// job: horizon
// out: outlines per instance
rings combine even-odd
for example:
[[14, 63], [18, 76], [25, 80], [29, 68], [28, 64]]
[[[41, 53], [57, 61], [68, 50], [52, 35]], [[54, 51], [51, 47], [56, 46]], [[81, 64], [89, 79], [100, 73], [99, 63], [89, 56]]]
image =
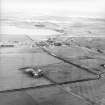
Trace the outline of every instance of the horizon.
[[11, 15], [18, 14], [16, 15], [21, 16], [21, 14], [25, 16], [29, 16], [27, 15], [33, 16], [34, 13], [34, 16], [42, 15], [43, 17], [43, 15], [54, 16], [60, 16], [60, 18], [63, 14], [63, 17], [83, 17], [100, 18], [105, 18], [105, 11], [104, 13], [105, 7], [105, 0], [99, 1], [101, 0], [87, 0], [89, 1], [85, 0], [1, 0], [1, 14], [4, 15]]

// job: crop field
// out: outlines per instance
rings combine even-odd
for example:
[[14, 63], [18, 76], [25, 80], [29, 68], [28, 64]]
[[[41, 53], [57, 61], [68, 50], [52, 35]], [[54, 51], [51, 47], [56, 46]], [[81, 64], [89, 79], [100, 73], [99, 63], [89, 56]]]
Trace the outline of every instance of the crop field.
[[[9, 41], [22, 41], [21, 42], [30, 41], [25, 37], [27, 33], [35, 42], [35, 34], [37, 38], [38, 36], [35, 30], [43, 30], [40, 34], [39, 32], [39, 37], [46, 37], [42, 33], [47, 34], [46, 38], [50, 38], [55, 43], [60, 43], [60, 45], [49, 44], [48, 46], [41, 47], [37, 46], [37, 44], [33, 47], [25, 46], [25, 47], [21, 45], [17, 47], [11, 48], [0, 48], [0, 105], [105, 105], [105, 36], [104, 38], [105, 32], [105, 24], [104, 20], [80, 19], [79, 17], [78, 21], [74, 20], [70, 21], [72, 19], [61, 19], [57, 18], [55, 23], [51, 21], [53, 21], [56, 17], [49, 17], [49, 22], [48, 19], [42, 18], [36, 21], [31, 22], [23, 21], [25, 20], [20, 21], [20, 20], [16, 21], [6, 20], [5, 25], [7, 27], [6, 25], [12, 26], [13, 32], [17, 33], [17, 37], [11, 37], [15, 35], [9, 29], [2, 34], [0, 42], [1, 40], [7, 41], [9, 37]], [[35, 67], [37, 66], [44, 72], [43, 76], [39, 78], [35, 78], [31, 77], [23, 72], [20, 68], [29, 67]], [[3, 39], [4, 33], [6, 37]], [[8, 33], [9, 32], [9, 36], [6, 36]], [[50, 30], [48, 31], [43, 31], [45, 30]], [[30, 43], [33, 41], [31, 39]], [[44, 39], [45, 42], [48, 43]]]

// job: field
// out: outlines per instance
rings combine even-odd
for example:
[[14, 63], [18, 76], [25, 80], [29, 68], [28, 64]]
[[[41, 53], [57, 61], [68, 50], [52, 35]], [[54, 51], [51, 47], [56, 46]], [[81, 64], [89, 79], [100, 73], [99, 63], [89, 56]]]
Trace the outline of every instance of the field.
[[[44, 47], [48, 52], [52, 53], [57, 56], [49, 55], [51, 54], [47, 53], [42, 49], [37, 47], [36, 46], [32, 48], [28, 47], [6, 48], [0, 48], [0, 105], [105, 105], [105, 48], [105, 36], [104, 38], [105, 33], [104, 29], [105, 25], [104, 20], [80, 19], [79, 17], [78, 21], [74, 20], [70, 21], [72, 19], [66, 18], [64, 22], [64, 18], [56, 18], [56, 22], [52, 23], [56, 17], [49, 17], [49, 19], [38, 18], [39, 23], [35, 21], [30, 23], [24, 22], [14, 21], [10, 24], [8, 19], [8, 23], [11, 25], [15, 25], [18, 28], [28, 29], [36, 27], [38, 28], [41, 27], [41, 29], [49, 29], [53, 31], [58, 32], [56, 34], [47, 36], [47, 38], [53, 38], [54, 42], [58, 42], [62, 44], [61, 46], [56, 46], [52, 45]], [[28, 66], [32, 66], [33, 67], [37, 66], [44, 71], [46, 77], [42, 77], [38, 79], [35, 79], [26, 75], [23, 71], [18, 69]], [[9, 38], [13, 40], [19, 40], [22, 38], [11, 37], [14, 35], [10, 35]], [[21, 42], [24, 41], [23, 35]], [[2, 34], [2, 40], [5, 40]], [[32, 18], [36, 20], [37, 18]], [[33, 35], [30, 36], [33, 37]]]

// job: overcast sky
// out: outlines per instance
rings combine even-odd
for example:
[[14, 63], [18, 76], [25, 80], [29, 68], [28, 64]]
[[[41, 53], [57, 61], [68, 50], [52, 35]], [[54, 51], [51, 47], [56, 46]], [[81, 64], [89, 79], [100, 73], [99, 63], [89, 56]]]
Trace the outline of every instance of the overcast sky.
[[0, 0], [1, 4], [0, 3], [1, 7], [1, 12], [4, 13], [9, 13], [7, 14], [14, 12], [28, 13], [33, 14], [33, 13], [37, 15], [38, 14], [42, 15], [44, 14], [58, 16], [80, 16], [97, 17], [104, 17], [105, 15], [105, 0]]

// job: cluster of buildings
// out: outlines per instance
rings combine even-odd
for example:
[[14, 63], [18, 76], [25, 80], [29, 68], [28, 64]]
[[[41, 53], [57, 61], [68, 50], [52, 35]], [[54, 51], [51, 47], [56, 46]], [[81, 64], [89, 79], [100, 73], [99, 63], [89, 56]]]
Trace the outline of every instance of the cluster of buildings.
[[70, 46], [70, 43], [68, 43], [65, 41], [57, 40], [53, 38], [49, 38], [45, 41], [41, 41], [37, 43], [38, 45], [43, 46], [47, 46], [45, 47], [52, 46]]
[[34, 45], [35, 44], [29, 41], [22, 41], [24, 42], [18, 41], [0, 41], [0, 48], [11, 47], [33, 47]]
[[54, 38], [49, 38], [47, 39], [43, 41], [44, 40], [40, 41], [32, 41], [28, 40], [24, 41], [8, 41], [10, 40], [6, 41], [0, 41], [0, 48], [9, 47], [27, 47], [31, 48], [37, 46], [37, 45], [42, 46], [48, 47], [51, 46], [70, 46], [70, 43], [68, 43], [65, 41], [58, 40]]

